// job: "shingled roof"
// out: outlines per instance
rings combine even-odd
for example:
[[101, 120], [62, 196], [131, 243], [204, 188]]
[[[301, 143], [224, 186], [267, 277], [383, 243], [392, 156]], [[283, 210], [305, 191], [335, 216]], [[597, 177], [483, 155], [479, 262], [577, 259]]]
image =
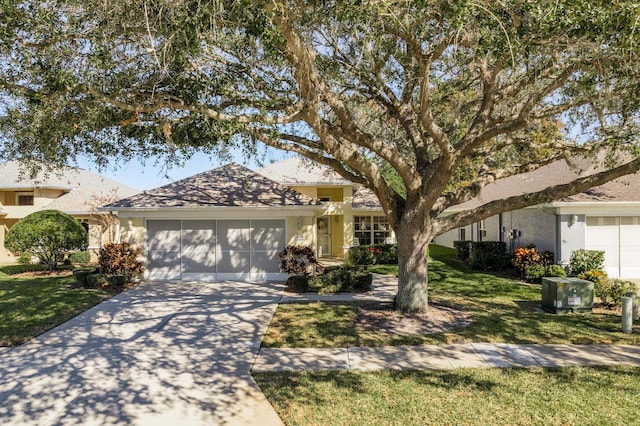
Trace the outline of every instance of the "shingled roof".
[[43, 189], [49, 188], [62, 190], [66, 192], [43, 207], [50, 209], [54, 209], [69, 213], [78, 214], [89, 213], [92, 207], [90, 203], [92, 198], [102, 196], [106, 197], [111, 196], [115, 193], [116, 196], [127, 197], [140, 192], [135, 189], [116, 181], [86, 170], [78, 168], [68, 167], [47, 171], [41, 170], [33, 178], [22, 172], [22, 164], [17, 161], [11, 161], [0, 164], [0, 189], [9, 190], [33, 190], [38, 188]]
[[298, 157], [292, 157], [269, 165], [257, 170], [257, 172], [270, 179], [279, 183], [289, 185], [348, 185], [352, 183], [345, 179], [332, 169], [326, 166]]
[[152, 190], [147, 191], [105, 206], [102, 209], [146, 209], [180, 207], [234, 207], [295, 206], [316, 205], [316, 200], [289, 188], [235, 163], [231, 163], [225, 166], [198, 174]]
[[[450, 210], [463, 210], [475, 208], [495, 200], [541, 191], [549, 187], [570, 182], [579, 177], [591, 175], [602, 170], [598, 165], [585, 158], [575, 158], [570, 163], [564, 160], [557, 161], [530, 172], [501, 179], [483, 188], [479, 196], [465, 203], [455, 206]], [[592, 188], [582, 193], [567, 197], [557, 201], [561, 203], [582, 202], [640, 202], [640, 172], [619, 178], [597, 187]]]

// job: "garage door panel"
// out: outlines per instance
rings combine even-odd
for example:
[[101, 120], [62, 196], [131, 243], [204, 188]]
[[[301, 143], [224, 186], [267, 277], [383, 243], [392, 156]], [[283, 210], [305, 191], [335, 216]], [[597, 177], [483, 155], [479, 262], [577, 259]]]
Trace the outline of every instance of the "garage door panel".
[[149, 272], [149, 279], [176, 279], [180, 277], [181, 270], [180, 269], [180, 255], [179, 251], [170, 250], [150, 250], [147, 255], [147, 269]]
[[195, 252], [186, 257], [183, 253], [181, 265], [182, 265], [182, 273], [216, 273], [216, 258], [214, 252]]
[[604, 266], [605, 270], [610, 276], [615, 277], [619, 276], [619, 247], [620, 243], [619, 234], [619, 217], [586, 217], [587, 226], [586, 241], [586, 248], [592, 250], [601, 250], [605, 252], [605, 259]]
[[241, 250], [249, 250], [251, 245], [250, 220], [223, 220], [217, 222], [217, 229], [218, 241], [222, 251]]
[[268, 251], [263, 251], [253, 252], [251, 260], [252, 261], [251, 270], [252, 273], [279, 273], [279, 261], [278, 250], [272, 250]]
[[182, 221], [182, 232], [181, 234], [182, 250], [183, 255], [187, 255], [198, 252], [210, 252], [215, 250], [216, 240], [215, 221], [190, 221]]
[[247, 273], [250, 269], [250, 254], [248, 251], [244, 252], [232, 251], [222, 251], [218, 261], [217, 270], [218, 273]]
[[620, 273], [621, 277], [636, 278], [640, 277], [640, 218], [636, 217], [620, 217]]
[[251, 233], [252, 249], [257, 250], [283, 250], [286, 244], [285, 235], [285, 225], [283, 220], [254, 220], [251, 222], [252, 228]]
[[147, 250], [171, 250], [180, 251], [180, 220], [151, 220], [147, 222]]

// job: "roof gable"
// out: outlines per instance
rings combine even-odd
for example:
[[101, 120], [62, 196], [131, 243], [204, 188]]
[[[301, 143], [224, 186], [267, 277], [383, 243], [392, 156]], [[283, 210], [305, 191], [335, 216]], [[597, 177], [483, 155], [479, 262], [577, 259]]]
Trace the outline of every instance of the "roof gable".
[[315, 200], [292, 189], [271, 180], [238, 164], [232, 163], [225, 166], [198, 174], [155, 189], [150, 190], [102, 207], [106, 209], [131, 208], [207, 207], [287, 206], [316, 205]]
[[269, 165], [257, 170], [257, 172], [270, 179], [277, 182], [288, 185], [351, 185], [350, 181], [344, 178], [328, 166], [322, 165], [307, 159], [299, 157], [292, 157]]

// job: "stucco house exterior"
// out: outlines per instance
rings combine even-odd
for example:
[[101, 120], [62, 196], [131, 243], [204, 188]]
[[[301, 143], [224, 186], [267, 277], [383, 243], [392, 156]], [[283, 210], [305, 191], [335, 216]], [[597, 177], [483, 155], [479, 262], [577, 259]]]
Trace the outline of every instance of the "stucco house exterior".
[[59, 171], [41, 172], [33, 178], [22, 175], [19, 161], [0, 163], [0, 263], [11, 263], [16, 261], [16, 256], [4, 247], [5, 235], [13, 225], [26, 216], [36, 211], [48, 209], [60, 210], [80, 220], [88, 231], [89, 239], [88, 244], [90, 251], [94, 252], [115, 233], [104, 228], [95, 211], [95, 197], [127, 197], [139, 192], [133, 188], [86, 170], [69, 167]]
[[[610, 277], [640, 278], [640, 173], [635, 173], [612, 181], [579, 194], [546, 204], [500, 214], [468, 226], [442, 234], [435, 239], [435, 243], [452, 247], [455, 240], [490, 241], [505, 241], [509, 250], [534, 243], [540, 251], [548, 250], [554, 252], [557, 263], [567, 264], [574, 250], [583, 248], [605, 251], [605, 269]], [[598, 167], [586, 159], [575, 159], [570, 164], [565, 161], [555, 162], [532, 172], [500, 180], [484, 188], [478, 197], [445, 213], [449, 214], [461, 209], [473, 208], [489, 201], [541, 190], [552, 185], [569, 182], [579, 176], [586, 176], [598, 171]]]
[[233, 163], [106, 205], [102, 209], [117, 212], [120, 219], [121, 239], [145, 247], [147, 279], [249, 279], [258, 280], [287, 278], [279, 270], [278, 254], [286, 245], [295, 244], [313, 247], [319, 257], [344, 257], [349, 247], [355, 244], [379, 243], [393, 240], [393, 234], [377, 201], [370, 191], [356, 187], [328, 168], [297, 158], [290, 158], [255, 171]]
[[[148, 279], [283, 279], [278, 267], [278, 252], [291, 243], [313, 247], [319, 257], [345, 257], [350, 246], [396, 241], [374, 192], [344, 179], [331, 169], [294, 156], [254, 171], [233, 163], [102, 207], [120, 216], [121, 238], [145, 247]], [[442, 234], [435, 239], [435, 243], [452, 247], [455, 240], [505, 240], [509, 249], [534, 243], [539, 249], [555, 252], [557, 263], [567, 263], [573, 250], [581, 248], [605, 250], [607, 272], [613, 277], [640, 278], [640, 174], [619, 179], [581, 194], [552, 203], [500, 214], [477, 223]], [[570, 165], [564, 161], [555, 162], [530, 173], [500, 180], [484, 188], [477, 198], [443, 213], [451, 215], [458, 209], [472, 208], [493, 200], [535, 191], [598, 171], [588, 160], [576, 160]]]

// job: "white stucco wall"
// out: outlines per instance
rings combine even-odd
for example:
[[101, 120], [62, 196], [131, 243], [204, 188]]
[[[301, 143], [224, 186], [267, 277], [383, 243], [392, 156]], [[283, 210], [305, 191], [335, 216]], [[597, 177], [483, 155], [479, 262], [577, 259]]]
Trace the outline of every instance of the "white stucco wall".
[[[539, 251], [549, 251], [556, 252], [556, 218], [555, 211], [551, 209], [546, 209], [539, 207], [535, 207], [526, 209], [503, 213], [503, 225], [506, 229], [505, 239], [508, 249], [512, 250], [519, 246], [526, 246], [533, 243]], [[511, 241], [508, 236], [508, 230], [514, 230], [519, 231], [519, 235]]]

